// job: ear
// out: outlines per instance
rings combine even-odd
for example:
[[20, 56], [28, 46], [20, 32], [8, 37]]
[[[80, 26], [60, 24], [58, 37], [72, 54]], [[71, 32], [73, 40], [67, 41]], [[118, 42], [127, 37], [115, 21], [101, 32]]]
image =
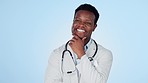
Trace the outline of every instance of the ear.
[[94, 32], [97, 26], [97, 24], [95, 24], [93, 30]]

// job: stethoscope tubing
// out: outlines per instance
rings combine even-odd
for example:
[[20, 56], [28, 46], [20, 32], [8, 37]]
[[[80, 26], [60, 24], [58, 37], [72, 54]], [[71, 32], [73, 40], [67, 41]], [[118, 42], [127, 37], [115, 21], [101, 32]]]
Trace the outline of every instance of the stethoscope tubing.
[[[67, 47], [69, 43], [69, 41], [68, 41], [65, 46], [65, 49], [62, 53], [62, 58], [61, 62], [62, 60], [61, 65], [61, 70], [63, 74], [63, 64], [64, 56], [65, 52], [68, 52], [70, 55], [74, 63], [74, 59], [71, 52], [69, 52], [71, 51], [67, 49]], [[96, 46], [96, 49], [94, 55], [92, 57], [88, 57], [89, 60], [92, 61], [93, 61], [94, 58], [98, 50], [98, 46], [95, 40], [93, 40]], [[69, 73], [68, 71], [67, 73]]]

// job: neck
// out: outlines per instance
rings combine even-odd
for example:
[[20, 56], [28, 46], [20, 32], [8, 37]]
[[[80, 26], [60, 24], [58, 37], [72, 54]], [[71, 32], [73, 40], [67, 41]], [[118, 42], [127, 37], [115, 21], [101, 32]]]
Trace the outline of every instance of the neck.
[[86, 38], [84, 42], [84, 46], [85, 45], [90, 41], [90, 38]]

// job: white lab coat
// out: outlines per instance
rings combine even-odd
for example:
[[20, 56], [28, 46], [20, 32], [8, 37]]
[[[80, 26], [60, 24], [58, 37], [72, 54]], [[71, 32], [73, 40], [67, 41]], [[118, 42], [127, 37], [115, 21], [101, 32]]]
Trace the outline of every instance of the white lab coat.
[[[51, 54], [49, 58], [49, 61], [48, 66], [46, 72], [45, 79], [45, 83], [106, 83], [109, 75], [110, 70], [112, 63], [113, 57], [112, 59], [112, 54], [111, 52], [100, 45], [98, 45], [98, 51], [94, 58], [94, 59], [95, 60], [91, 61], [87, 58], [90, 57], [94, 54], [96, 47], [95, 43], [93, 41], [90, 46], [86, 52], [86, 53], [81, 59], [79, 63], [75, 66], [75, 65], [71, 57], [67, 51], [64, 55], [63, 68], [61, 65], [62, 61], [62, 53], [65, 49], [65, 45], [62, 46], [57, 49], [54, 50]], [[67, 74], [65, 71], [68, 70], [75, 70], [73, 71], [75, 72]], [[71, 52], [73, 55], [73, 52], [69, 45], [68, 48]], [[63, 73], [61, 72], [64, 71]]]

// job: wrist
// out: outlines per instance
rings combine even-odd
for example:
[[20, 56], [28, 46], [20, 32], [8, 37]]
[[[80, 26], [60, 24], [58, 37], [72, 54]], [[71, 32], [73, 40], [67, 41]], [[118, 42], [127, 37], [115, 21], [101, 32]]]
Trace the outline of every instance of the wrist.
[[82, 52], [78, 54], [77, 53], [78, 59], [81, 59], [82, 56], [86, 54], [85, 53], [84, 51]]

